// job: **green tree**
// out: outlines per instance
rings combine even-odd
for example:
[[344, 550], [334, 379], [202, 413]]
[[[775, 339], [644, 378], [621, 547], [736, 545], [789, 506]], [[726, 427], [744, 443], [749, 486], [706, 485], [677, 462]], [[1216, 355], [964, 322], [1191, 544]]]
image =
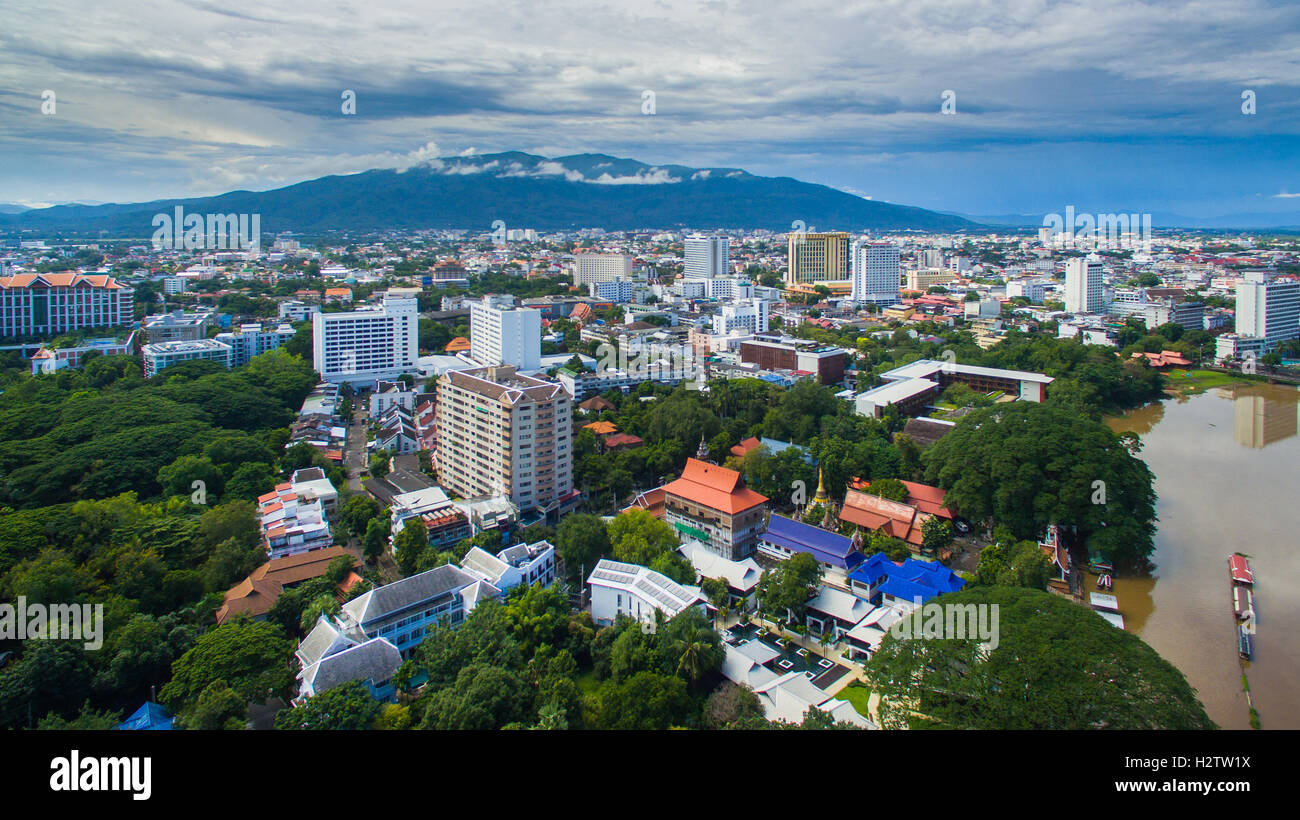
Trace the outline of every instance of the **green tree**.
[[780, 618], [798, 621], [802, 619], [807, 602], [813, 595], [822, 578], [823, 569], [820, 563], [808, 553], [798, 553], [771, 570], [765, 571], [761, 577], [758, 590], [759, 600], [763, 610]]
[[599, 559], [610, 554], [611, 550], [610, 540], [604, 523], [599, 516], [582, 514], [573, 514], [563, 517], [557, 530], [557, 540], [556, 549], [563, 561], [571, 582], [584, 583], [586, 578], [579, 578], [578, 572], [590, 572]]
[[372, 698], [368, 687], [362, 682], [352, 681], [316, 694], [298, 706], [280, 711], [275, 718], [275, 728], [281, 730], [362, 730], [372, 728], [385, 705]]
[[216, 681], [226, 681], [237, 694], [246, 700], [263, 700], [269, 690], [287, 693], [293, 678], [291, 663], [295, 645], [276, 624], [237, 619], [215, 627], [199, 638], [192, 647], [172, 665], [172, 678], [159, 693], [160, 699], [176, 713], [196, 701], [200, 694]]

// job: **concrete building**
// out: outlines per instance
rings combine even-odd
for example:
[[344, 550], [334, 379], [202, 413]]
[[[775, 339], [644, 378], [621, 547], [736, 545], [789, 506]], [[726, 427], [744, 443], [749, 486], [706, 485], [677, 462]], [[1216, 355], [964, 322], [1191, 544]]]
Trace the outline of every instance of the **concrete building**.
[[521, 510], [559, 511], [576, 499], [572, 484], [572, 445], [571, 396], [558, 384], [520, 375], [514, 367], [505, 366], [447, 372], [437, 383], [437, 461], [440, 483], [452, 492], [468, 498], [489, 495], [504, 495]]
[[360, 385], [381, 379], [392, 380], [404, 373], [415, 371], [418, 354], [418, 307], [416, 298], [388, 293], [378, 306], [343, 312], [314, 314], [313, 319], [313, 366], [324, 380], [335, 383], [345, 382]]
[[597, 299], [610, 301], [619, 304], [625, 304], [636, 300], [638, 288], [635, 283], [624, 280], [611, 280], [609, 281], [599, 281], [591, 282], [588, 286], [591, 297]]
[[901, 281], [900, 252], [897, 246], [885, 243], [855, 243], [852, 262], [852, 286], [851, 297], [855, 302], [888, 305], [897, 302]]
[[1172, 298], [1162, 298], [1147, 304], [1143, 315], [1147, 329], [1153, 329], [1171, 323], [1179, 325], [1186, 329], [1202, 329], [1204, 322], [1204, 303], [1188, 302]]
[[486, 299], [481, 303], [473, 303], [470, 307], [470, 357], [483, 366], [509, 365], [526, 371], [540, 368], [541, 311], [519, 308], [504, 309], [493, 307]]
[[0, 337], [48, 336], [95, 327], [111, 327], [129, 324], [133, 321], [133, 290], [107, 275], [85, 275], [78, 273], [25, 273], [0, 278]]
[[230, 346], [232, 351], [231, 366], [236, 367], [246, 364], [254, 357], [279, 347], [292, 338], [295, 332], [292, 326], [287, 323], [281, 324], [273, 329], [257, 323], [247, 323], [240, 326], [239, 331], [218, 333], [215, 339]]
[[715, 335], [727, 335], [735, 331], [750, 333], [760, 332], [768, 329], [770, 318], [770, 305], [766, 300], [754, 299], [723, 305], [720, 311], [712, 317], [712, 330]]
[[1081, 257], [1067, 259], [1066, 268], [1064, 306], [1067, 313], [1096, 313], [1103, 310], [1103, 286], [1102, 265], [1099, 260]]
[[621, 254], [576, 254], [574, 258], [574, 284], [580, 287], [585, 287], [593, 282], [604, 281], [629, 280], [632, 278], [633, 257]]
[[200, 339], [191, 341], [171, 341], [145, 345], [142, 349], [143, 373], [144, 378], [150, 378], [168, 367], [184, 361], [203, 360], [214, 361], [227, 368], [231, 367], [232, 351], [230, 346], [215, 339]]
[[788, 266], [785, 281], [790, 284], [835, 281], [846, 281], [850, 279], [850, 234], [842, 232], [826, 233], [790, 233], [788, 240]]
[[1237, 287], [1235, 322], [1235, 332], [1239, 336], [1263, 339], [1264, 352], [1271, 352], [1283, 341], [1300, 338], [1300, 282], [1278, 278], [1275, 271], [1247, 271]]
[[177, 341], [195, 341], [205, 338], [209, 329], [216, 326], [217, 317], [214, 311], [204, 310], [188, 313], [181, 310], [176, 310], [169, 313], [145, 317], [144, 328], [148, 342], [153, 343]]
[[298, 322], [310, 320], [316, 314], [322, 312], [319, 304], [310, 304], [297, 300], [289, 300], [278, 303], [278, 315], [280, 319], [292, 322]]
[[918, 414], [921, 409], [933, 403], [949, 385], [960, 382], [966, 384], [978, 392], [987, 393], [998, 391], [1023, 401], [1040, 402], [1046, 400], [1046, 388], [1055, 379], [1038, 373], [960, 364], [953, 362], [922, 359], [880, 374], [884, 384], [857, 395], [854, 399], [857, 413], [880, 418], [887, 406], [894, 406], [905, 416]]
[[684, 274], [687, 279], [706, 279], [729, 276], [729, 238], [722, 236], [707, 236], [695, 235], [684, 239]]

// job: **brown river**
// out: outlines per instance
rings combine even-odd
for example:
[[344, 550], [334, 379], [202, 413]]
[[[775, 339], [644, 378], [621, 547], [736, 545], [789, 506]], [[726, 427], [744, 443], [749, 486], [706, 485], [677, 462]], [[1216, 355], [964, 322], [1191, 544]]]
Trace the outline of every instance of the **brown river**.
[[1257, 627], [1253, 661], [1245, 665], [1255, 706], [1264, 729], [1300, 729], [1300, 464], [1300, 439], [1297, 435], [1300, 390], [1292, 386], [1253, 384], [1213, 389], [1200, 395], [1168, 399], [1107, 421], [1112, 430], [1138, 432], [1143, 443], [1141, 456], [1155, 474], [1158, 518], [1153, 576], [1118, 578], [1115, 591], [1127, 630], [1134, 632], [1185, 674], [1214, 722], [1224, 729], [1249, 729], [1249, 714], [1241, 682], [1226, 556], [1236, 550], [1250, 556], [1255, 576]]

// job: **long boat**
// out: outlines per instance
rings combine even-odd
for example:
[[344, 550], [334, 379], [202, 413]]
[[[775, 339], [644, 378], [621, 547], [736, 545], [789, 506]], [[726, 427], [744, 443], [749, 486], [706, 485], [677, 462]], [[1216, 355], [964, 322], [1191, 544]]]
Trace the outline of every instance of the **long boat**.
[[1251, 660], [1253, 646], [1251, 635], [1247, 630], [1247, 624], [1239, 624], [1237, 628], [1238, 634], [1239, 655], [1243, 660]]
[[1250, 587], [1242, 585], [1233, 585], [1233, 593], [1234, 611], [1238, 621], [1250, 621], [1254, 620], [1253, 593]]
[[1233, 554], [1228, 557], [1228, 561], [1231, 577], [1234, 584], [1240, 584], [1253, 587], [1254, 579], [1253, 573], [1248, 558], [1239, 554]]

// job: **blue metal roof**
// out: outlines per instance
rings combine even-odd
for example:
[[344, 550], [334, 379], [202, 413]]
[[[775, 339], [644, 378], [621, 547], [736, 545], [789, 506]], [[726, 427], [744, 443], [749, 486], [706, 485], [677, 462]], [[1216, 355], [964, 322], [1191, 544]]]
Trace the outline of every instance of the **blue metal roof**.
[[862, 560], [861, 554], [853, 550], [851, 539], [823, 529], [778, 515], [771, 515], [767, 530], [760, 536], [762, 540], [795, 552], [803, 552], [811, 554], [820, 562], [845, 569], [852, 567]]
[[850, 574], [849, 579], [873, 586], [882, 576], [886, 579], [879, 589], [881, 593], [910, 601], [919, 598], [924, 602], [942, 593], [958, 591], [964, 587], [965, 581], [950, 570], [937, 562], [930, 562], [909, 558], [900, 566], [893, 563], [882, 553], [876, 553], [869, 557]]

